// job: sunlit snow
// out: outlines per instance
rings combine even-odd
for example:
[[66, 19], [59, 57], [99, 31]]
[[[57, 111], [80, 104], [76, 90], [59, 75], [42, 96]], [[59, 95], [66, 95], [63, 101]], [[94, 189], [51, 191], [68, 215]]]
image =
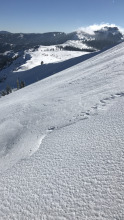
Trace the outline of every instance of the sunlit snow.
[[63, 220], [86, 220], [122, 220], [124, 216], [124, 164], [124, 96], [124, 43], [123, 43], [61, 72], [24, 88], [0, 99], [0, 170], [1, 174], [0, 183], [0, 220], [9, 219]]
[[56, 46], [40, 46], [39, 48], [34, 51], [30, 50], [25, 52], [24, 55], [24, 60], [28, 55], [30, 58], [30, 59], [26, 61], [26, 63], [22, 65], [21, 66], [18, 71], [23, 71], [29, 69], [30, 69], [41, 64], [41, 60], [42, 61], [46, 64], [52, 63], [56, 63], [64, 61], [75, 57], [82, 56], [84, 54], [88, 54], [87, 52], [71, 51], [61, 51], [61, 50], [56, 48]]

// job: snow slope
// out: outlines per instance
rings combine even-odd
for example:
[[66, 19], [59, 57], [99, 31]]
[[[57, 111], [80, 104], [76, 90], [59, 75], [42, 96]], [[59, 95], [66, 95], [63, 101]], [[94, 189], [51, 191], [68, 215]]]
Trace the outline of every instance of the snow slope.
[[103, 220], [115, 220], [124, 218], [124, 168], [123, 164], [124, 160], [124, 125], [123, 121], [124, 117], [124, 50], [124, 43], [121, 44], [57, 74], [31, 85], [25, 88], [0, 99], [0, 170], [1, 174], [0, 185], [0, 219], [42, 219], [67, 220], [83, 219], [94, 220], [98, 219]]

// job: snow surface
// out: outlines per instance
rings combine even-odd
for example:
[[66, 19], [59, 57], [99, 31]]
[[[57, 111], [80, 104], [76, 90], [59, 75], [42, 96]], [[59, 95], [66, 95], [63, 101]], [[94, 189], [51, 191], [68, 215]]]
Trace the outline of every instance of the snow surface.
[[57, 74], [26, 87], [25, 88], [0, 99], [0, 170], [1, 174], [0, 183], [0, 219], [24, 219], [67, 220], [83, 219], [92, 220], [124, 220], [124, 122], [124, 43], [121, 44]]

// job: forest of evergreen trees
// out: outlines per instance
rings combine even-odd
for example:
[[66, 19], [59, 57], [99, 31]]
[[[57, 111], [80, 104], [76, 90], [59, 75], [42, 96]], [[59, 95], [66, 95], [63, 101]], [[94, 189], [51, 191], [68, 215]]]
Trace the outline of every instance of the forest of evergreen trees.
[[93, 48], [94, 49], [82, 49], [71, 46], [58, 46], [56, 47], [62, 50], [75, 51], [89, 52], [94, 52], [97, 51]]
[[87, 46], [95, 48], [98, 50], [101, 50], [106, 47], [110, 46], [114, 44], [116, 44], [116, 42], [108, 40], [93, 40], [87, 41], [87, 40], [84, 42], [82, 43], [85, 43]]

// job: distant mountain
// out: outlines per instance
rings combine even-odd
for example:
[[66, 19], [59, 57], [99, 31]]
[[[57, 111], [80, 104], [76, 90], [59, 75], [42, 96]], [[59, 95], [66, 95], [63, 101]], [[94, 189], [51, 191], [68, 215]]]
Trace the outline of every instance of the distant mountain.
[[[37, 57], [42, 61], [41, 57], [43, 56], [46, 61], [46, 55], [47, 57], [48, 53], [44, 51], [51, 51], [53, 60], [57, 60], [58, 55], [59, 51], [62, 57], [69, 53], [64, 50], [71, 51], [79, 51], [91, 53], [96, 52], [107, 49], [116, 45], [124, 40], [124, 36], [117, 27], [111, 27], [105, 26], [105, 27], [95, 31], [91, 34], [87, 33], [82, 30], [78, 30], [67, 34], [63, 32], [50, 32], [41, 34], [33, 33], [28, 34], [18, 33], [15, 34], [11, 33], [6, 33], [0, 34], [0, 77], [2, 76], [1, 83], [6, 81], [8, 72], [12, 72], [8, 69], [10, 65], [12, 71], [19, 69], [23, 62], [19, 62], [13, 68], [13, 64], [15, 61], [15, 59], [22, 59], [22, 61], [26, 62], [28, 57], [29, 61], [33, 55], [39, 50]], [[6, 71], [6, 76], [3, 75]], [[41, 64], [39, 60], [38, 65]], [[56, 70], [54, 68], [53, 72]], [[25, 53], [26, 55], [26, 60], [25, 57]], [[60, 52], [62, 50], [62, 53]], [[48, 63], [48, 57], [47, 58]], [[38, 60], [38, 58], [35, 59]], [[51, 56], [50, 59], [51, 61]]]
[[31, 34], [18, 33], [12, 34], [14, 33], [7, 34], [9, 33], [5, 33], [2, 35], [0, 35], [0, 43], [4, 43], [19, 44], [29, 44], [36, 45], [41, 44], [46, 45], [57, 44], [58, 42], [60, 43], [64, 41], [64, 36], [65, 38], [66, 34], [62, 32], [49, 32], [47, 33], [40, 34], [30, 33]]
[[104, 26], [106, 27], [99, 29], [101, 30], [94, 31], [94, 33], [93, 34], [89, 34], [81, 30], [79, 30], [75, 32], [74, 31], [73, 39], [76, 40], [108, 40], [116, 42], [120, 41], [124, 39], [124, 35], [122, 34], [118, 28], [119, 27], [114, 27]]
[[78, 30], [69, 34], [65, 35], [63, 39], [64, 42], [60, 45], [59, 46], [60, 48], [68, 50], [81, 50], [89, 52], [93, 52], [96, 50], [100, 50], [104, 48], [109, 47], [112, 45], [114, 45], [123, 41], [124, 40], [124, 36], [117, 27], [105, 27], [100, 30], [94, 31], [94, 33], [90, 34], [85, 32], [81, 30]]
[[[87, 42], [92, 41], [96, 42], [94, 41], [108, 41], [108, 44], [122, 42], [120, 41], [124, 40], [124, 36], [117, 27], [111, 27], [105, 26], [105, 27], [99, 30], [94, 31], [94, 33], [92, 34], [87, 33], [81, 30], [78, 30], [71, 33], [67, 34], [63, 32], [51, 32], [40, 34], [31, 33], [27, 34], [21, 33], [17, 33], [15, 34], [4, 31], [0, 31], [1, 35], [0, 36], [0, 43], [19, 44], [34, 46], [39, 45], [45, 45], [45, 46], [61, 44], [68, 42], [66, 41], [79, 41], [79, 45], [82, 41], [82, 44], [87, 44]], [[70, 46], [70, 42], [69, 43]]]
[[12, 50], [12, 51], [17, 52], [20, 50], [25, 50], [39, 45], [48, 46], [53, 45], [57, 45], [57, 47], [63, 50], [70, 50], [74, 51], [77, 50], [81, 51], [92, 52], [103, 49], [103, 48], [112, 46], [123, 41], [124, 41], [124, 36], [120, 31], [118, 27], [113, 27], [105, 26], [99, 30], [94, 31], [94, 33], [90, 34], [83, 31], [82, 30], [78, 30], [67, 34], [63, 32], [55, 32], [41, 33], [31, 33], [27, 34], [23, 33], [13, 33], [15, 34], [5, 31], [0, 31], [0, 54], [4, 53], [4, 52]]
[[94, 32], [95, 34], [95, 38], [100, 39], [105, 39], [113, 41], [118, 42], [124, 39], [124, 35], [119, 31], [118, 27], [110, 27], [106, 26], [100, 30]]
[[0, 31], [0, 34], [12, 34], [10, 32], [6, 31]]

